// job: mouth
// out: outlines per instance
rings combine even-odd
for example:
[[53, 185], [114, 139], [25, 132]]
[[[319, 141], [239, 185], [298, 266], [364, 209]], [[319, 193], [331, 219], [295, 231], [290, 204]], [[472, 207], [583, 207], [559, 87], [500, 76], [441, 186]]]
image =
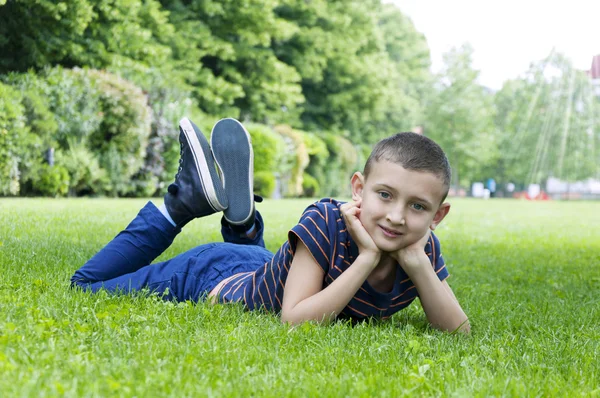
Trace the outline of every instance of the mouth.
[[386, 237], [394, 238], [398, 237], [402, 235], [402, 233], [398, 231], [386, 228], [380, 225], [378, 225], [381, 230]]

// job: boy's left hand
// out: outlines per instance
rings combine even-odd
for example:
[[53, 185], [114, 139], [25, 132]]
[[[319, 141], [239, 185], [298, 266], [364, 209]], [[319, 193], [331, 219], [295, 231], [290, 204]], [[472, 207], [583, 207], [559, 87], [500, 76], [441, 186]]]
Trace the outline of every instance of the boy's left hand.
[[400, 265], [409, 276], [410, 276], [411, 271], [418, 269], [425, 265], [430, 266], [431, 264], [424, 250], [425, 246], [430, 238], [431, 232], [429, 228], [424, 236], [416, 242], [404, 248], [399, 250], [391, 255]]

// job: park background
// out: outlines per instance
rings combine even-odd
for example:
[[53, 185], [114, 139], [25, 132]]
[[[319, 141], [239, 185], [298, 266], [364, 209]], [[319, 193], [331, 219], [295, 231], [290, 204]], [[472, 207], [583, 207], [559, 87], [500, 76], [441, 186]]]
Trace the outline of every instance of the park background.
[[498, 195], [506, 194], [507, 183], [516, 193], [535, 183], [545, 189], [549, 179], [563, 197], [592, 197], [599, 194], [600, 137], [600, 57], [586, 70], [576, 69], [568, 57], [554, 50], [496, 90], [483, 86], [473, 65], [473, 50], [467, 43], [448, 50], [434, 74], [426, 38], [397, 6], [377, 0], [360, 1], [243, 0], [239, 1], [140, 1], [131, 0], [50, 2], [1, 0], [0, 6], [0, 196], [112, 196], [143, 197], [161, 195], [176, 172], [179, 153], [177, 121], [187, 115], [209, 136], [213, 124], [222, 117], [235, 117], [246, 124], [255, 144], [255, 187], [265, 197], [321, 197], [348, 194], [348, 184], [339, 184], [362, 166], [375, 141], [400, 131], [420, 131], [438, 142], [447, 151], [453, 170], [452, 193], [469, 193], [472, 183], [495, 179]]
[[[449, 282], [473, 325], [470, 337], [440, 332], [429, 326], [418, 301], [385, 322], [370, 320], [355, 325], [341, 321], [325, 328], [309, 322], [297, 327], [283, 326], [275, 313], [245, 312], [241, 306], [165, 302], [154, 295], [89, 294], [69, 286], [70, 275], [127, 225], [149, 198], [159, 206], [166, 185], [175, 177], [179, 154], [177, 123], [183, 115], [192, 118], [208, 136], [212, 125], [222, 116], [242, 119], [253, 137], [257, 188], [265, 197], [281, 195], [287, 200], [268, 199], [256, 205], [265, 218], [266, 248], [276, 250], [315, 196], [346, 195], [348, 176], [361, 165], [374, 142], [392, 133], [416, 129], [442, 144], [453, 166], [453, 193], [470, 192], [471, 184], [495, 178], [499, 195], [508, 196], [505, 187], [512, 182], [517, 193], [530, 185], [558, 181], [564, 188], [554, 198], [594, 198], [589, 186], [598, 180], [599, 99], [598, 81], [600, 62], [576, 68], [568, 55], [556, 50], [531, 60], [531, 66], [495, 88], [482, 84], [473, 47], [459, 44], [435, 61], [427, 39], [399, 7], [373, 0], [185, 0], [76, 0], [64, 2], [37, 0], [0, 0], [0, 197], [0, 244], [0, 396], [363, 396], [598, 396], [600, 375], [600, 245], [598, 201], [533, 201], [506, 199], [451, 198], [452, 212], [436, 230], [451, 277]], [[165, 260], [200, 244], [219, 240], [219, 213], [190, 223], [158, 261]], [[452, 15], [443, 7], [431, 7], [439, 22]]]

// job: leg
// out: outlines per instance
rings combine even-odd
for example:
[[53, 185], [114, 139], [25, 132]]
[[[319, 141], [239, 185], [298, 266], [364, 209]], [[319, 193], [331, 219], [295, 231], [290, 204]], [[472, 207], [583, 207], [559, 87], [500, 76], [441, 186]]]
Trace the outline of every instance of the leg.
[[74, 274], [70, 281], [72, 285], [77, 284], [81, 286], [96, 282], [109, 280], [135, 271], [149, 264], [165, 250], [169, 247], [175, 237], [181, 230], [174, 227], [169, 222], [152, 203], [149, 203], [142, 209], [130, 224]]
[[226, 242], [244, 245], [256, 245], [264, 248], [265, 244], [263, 239], [264, 229], [264, 223], [261, 215], [257, 210], [253, 216], [254, 224], [253, 234], [249, 236], [246, 232], [242, 233], [233, 227], [226, 221], [225, 217], [222, 217], [221, 222], [222, 227], [221, 232], [224, 242]]
[[185, 118], [180, 121], [180, 166], [174, 183], [170, 185], [164, 199], [165, 216], [151, 202], [144, 208], [127, 228], [75, 273], [71, 280], [73, 284], [87, 285], [91, 283], [106, 281], [134, 272], [150, 263], [168, 247], [184, 225], [193, 219], [221, 211], [227, 207], [227, 199], [216, 169], [214, 159], [207, 140], [192, 122]]
[[[183, 301], [187, 300], [198, 301], [210, 292], [219, 281], [223, 279], [222, 273], [219, 269], [219, 264], [215, 264], [215, 260], [224, 260], [220, 257], [229, 255], [230, 249], [222, 249], [223, 243], [210, 243], [192, 249], [166, 261], [141, 267], [133, 272], [121, 275], [111, 279], [88, 283], [77, 282], [78, 285], [93, 292], [103, 289], [115, 293], [126, 293], [139, 292], [146, 288], [150, 293], [156, 293], [166, 300], [172, 300]], [[223, 253], [219, 258], [219, 252]]]

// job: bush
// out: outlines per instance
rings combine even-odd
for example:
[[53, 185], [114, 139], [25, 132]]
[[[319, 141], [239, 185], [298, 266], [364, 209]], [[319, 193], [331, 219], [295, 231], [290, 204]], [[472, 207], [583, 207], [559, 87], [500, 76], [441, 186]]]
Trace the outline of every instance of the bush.
[[96, 85], [99, 91], [99, 108], [103, 116], [99, 128], [93, 132], [89, 139], [89, 147], [100, 152], [99, 158], [101, 167], [107, 170], [107, 174], [111, 182], [109, 192], [114, 195], [126, 195], [132, 192], [131, 177], [143, 167], [151, 124], [151, 111], [148, 106], [147, 99], [141, 89], [129, 82], [115, 75], [106, 72], [94, 70], [78, 70], [74, 72], [89, 77]]
[[24, 153], [19, 166], [20, 172], [21, 194], [34, 194], [39, 193], [35, 187], [44, 162], [44, 153], [51, 147], [58, 149], [67, 148], [68, 140], [74, 140], [78, 142], [84, 142], [94, 129], [98, 128], [101, 117], [96, 105], [98, 96], [95, 89], [89, 80], [76, 75], [70, 70], [58, 67], [45, 69], [37, 75], [32, 71], [22, 74], [11, 74], [3, 79], [23, 93], [23, 102], [26, 119], [26, 123], [32, 132], [21, 139], [19, 144]]
[[303, 197], [315, 197], [319, 194], [320, 190], [320, 186], [318, 180], [306, 172], [303, 177]]
[[329, 153], [328, 164], [325, 175], [325, 183], [322, 194], [328, 196], [347, 196], [351, 193], [349, 181], [351, 176], [358, 169], [358, 154], [356, 148], [346, 139], [337, 134], [331, 133], [323, 134], [323, 139], [326, 144]]
[[177, 65], [166, 64], [158, 66], [150, 65], [125, 58], [121, 58], [118, 62], [113, 62], [109, 70], [142, 88], [147, 97], [148, 105], [152, 110], [151, 115], [152, 121], [143, 166], [132, 178], [132, 190], [131, 195], [137, 196], [144, 192], [163, 193], [167, 185], [171, 183], [178, 168], [179, 149], [178, 135], [178, 122], [183, 117], [188, 117], [199, 126], [204, 135], [209, 139], [212, 125], [218, 118], [207, 115], [199, 109], [197, 104], [192, 98], [192, 91], [194, 87], [186, 83], [187, 72], [183, 72]]
[[105, 170], [100, 167], [98, 159], [95, 154], [88, 149], [83, 144], [71, 143], [67, 150], [56, 150], [56, 164], [64, 166], [68, 171], [70, 176], [69, 189], [69, 194], [75, 196], [99, 194], [105, 194], [111, 190], [111, 183]]
[[284, 196], [295, 197], [302, 195], [302, 181], [305, 169], [309, 163], [309, 157], [303, 137], [303, 132], [293, 129], [289, 126], [285, 125], [280, 125], [275, 127], [275, 131], [281, 135], [285, 143], [285, 148], [284, 152], [288, 163], [291, 167], [284, 167], [281, 179], [283, 186], [283, 192]]
[[[21, 163], [22, 183], [35, 179], [43, 161], [43, 153], [51, 146], [62, 152], [68, 164], [63, 165], [70, 171], [70, 194], [100, 194], [125, 195], [140, 191], [138, 186], [132, 183], [132, 177], [138, 173], [144, 164], [151, 123], [151, 112], [144, 93], [139, 88], [115, 75], [103, 71], [75, 69], [71, 70], [58, 67], [44, 70], [37, 76], [32, 72], [20, 75], [12, 74], [6, 80], [23, 92], [28, 125], [33, 129], [28, 140], [20, 140], [27, 156]], [[82, 172], [77, 169], [77, 161], [82, 161], [88, 171]], [[86, 159], [81, 158], [83, 152], [89, 152], [92, 156]], [[101, 183], [97, 188], [94, 183]]]
[[[44, 141], [57, 142], [58, 148], [67, 149], [69, 141], [86, 142], [93, 133], [98, 130], [102, 121], [103, 115], [99, 105], [100, 94], [96, 84], [79, 70], [72, 70], [59, 67], [43, 69], [37, 76], [32, 72], [20, 75], [10, 75], [11, 84], [18, 86], [29, 94], [32, 106], [32, 114], [33, 118], [28, 121], [30, 125], [38, 125], [42, 123], [41, 129], [33, 130], [40, 134], [51, 134], [48, 138], [44, 137]], [[45, 103], [49, 112], [53, 115], [53, 122], [48, 120], [47, 112], [39, 103], [39, 98]], [[51, 130], [45, 130], [47, 126], [52, 126]]]
[[40, 172], [36, 179], [33, 182], [35, 190], [42, 195], [54, 197], [67, 195], [69, 188], [70, 179], [68, 170], [64, 167], [59, 165], [53, 166], [46, 164], [40, 168]]
[[[309, 156], [309, 163], [305, 170], [305, 172], [315, 178], [317, 182], [317, 188], [325, 184], [326, 171], [328, 164], [329, 154], [326, 143], [320, 138], [315, 133], [303, 133], [304, 142]], [[319, 189], [309, 196], [317, 196], [321, 194]]]
[[259, 124], [249, 124], [245, 126], [251, 136], [254, 155], [254, 168], [255, 172], [270, 172], [272, 174], [281, 170], [281, 166], [284, 156], [285, 145], [282, 138], [268, 126]]
[[267, 198], [272, 197], [276, 186], [276, 181], [275, 177], [272, 172], [264, 171], [261, 171], [254, 173], [254, 189], [255, 193], [259, 195]]
[[21, 103], [21, 97], [18, 91], [0, 82], [0, 195], [18, 195], [20, 190], [19, 175], [19, 167], [24, 149], [20, 146], [20, 142], [27, 131], [25, 123], [24, 109]]

